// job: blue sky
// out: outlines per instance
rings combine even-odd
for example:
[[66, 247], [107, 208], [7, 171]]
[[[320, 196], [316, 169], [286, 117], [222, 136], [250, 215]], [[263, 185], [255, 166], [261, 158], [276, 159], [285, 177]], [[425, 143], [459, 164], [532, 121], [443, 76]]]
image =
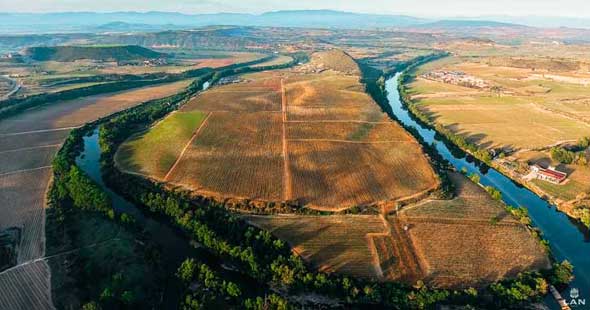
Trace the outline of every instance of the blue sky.
[[174, 11], [188, 13], [241, 12], [261, 13], [266, 11], [290, 9], [334, 9], [347, 11], [390, 14], [405, 14], [417, 16], [476, 16], [499, 15], [528, 16], [528, 15], [549, 16], [590, 17], [590, 0], [436, 0], [298, 0], [148, 0], [27, 0], [23, 1], [5, 0], [0, 0], [0, 12], [45, 12], [68, 11]]

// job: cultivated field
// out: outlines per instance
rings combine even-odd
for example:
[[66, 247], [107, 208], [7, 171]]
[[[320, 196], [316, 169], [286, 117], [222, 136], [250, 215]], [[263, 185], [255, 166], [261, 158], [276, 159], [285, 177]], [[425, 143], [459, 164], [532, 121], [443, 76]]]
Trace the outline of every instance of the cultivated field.
[[220, 112], [213, 113], [203, 129], [192, 143], [174, 171], [169, 176], [169, 180], [174, 183], [184, 185], [207, 194], [267, 200], [281, 200], [283, 183], [282, 185], [283, 162], [281, 154], [281, 139], [280, 124], [281, 119], [279, 113], [241, 113]]
[[49, 281], [49, 270], [47, 264], [41, 260], [45, 255], [45, 202], [46, 192], [51, 175], [51, 160], [70, 130], [87, 122], [138, 104], [144, 101], [173, 94], [188, 85], [189, 81], [184, 81], [167, 85], [155, 86], [55, 103], [37, 108], [0, 121], [0, 214], [0, 231], [14, 226], [21, 228], [21, 239], [18, 247], [17, 266], [0, 273], [0, 308], [15, 309], [51, 309], [51, 295]]
[[125, 171], [134, 171], [146, 175], [153, 175], [159, 178], [164, 178], [167, 173], [180, 155], [185, 145], [190, 141], [194, 134], [206, 117], [205, 113], [198, 112], [178, 112], [171, 115], [164, 120], [156, 124], [152, 129], [137, 135], [132, 138], [118, 150], [115, 160], [118, 166]]
[[293, 58], [289, 56], [284, 55], [280, 55], [275, 58], [265, 62], [252, 66], [253, 68], [269, 66], [281, 65], [289, 63], [289, 62], [293, 61]]
[[17, 133], [53, 129], [66, 128], [79, 125], [84, 123], [90, 119], [95, 119], [119, 111], [126, 109], [142, 102], [175, 94], [190, 84], [191, 80], [186, 80], [168, 84], [147, 87], [123, 91], [116, 93], [110, 93], [86, 97], [70, 101], [52, 103], [51, 105], [23, 113], [9, 119], [2, 120], [0, 123], [0, 134]]
[[507, 57], [482, 57], [478, 58], [450, 58], [427, 64], [418, 70], [419, 75], [426, 72], [440, 70], [460, 71], [468, 75], [482, 79], [490, 84], [490, 88], [478, 89], [460, 86], [438, 81], [425, 80], [422, 76], [409, 85], [410, 92], [422, 111], [428, 115], [435, 121], [466, 137], [470, 141], [486, 148], [535, 149], [565, 141], [575, 140], [585, 136], [590, 132], [590, 109], [587, 96], [590, 74], [574, 70], [575, 66], [564, 61], [543, 59], [539, 60], [515, 59]]
[[[548, 150], [554, 145], [571, 146], [581, 138], [590, 135], [590, 78], [588, 61], [585, 47], [548, 47], [520, 46], [516, 48], [497, 48], [493, 50], [476, 50], [469, 52], [458, 48], [455, 52], [469, 57], [456, 56], [450, 57], [421, 66], [417, 71], [418, 78], [408, 85], [410, 94], [420, 110], [438, 124], [442, 125], [483, 148], [503, 149], [513, 155], [504, 160], [519, 167], [518, 171], [508, 167], [511, 174], [518, 178], [528, 175], [527, 166], [535, 164], [559, 166], [560, 170], [568, 173], [568, 178], [564, 183], [557, 185], [545, 181], [522, 179], [537, 193], [551, 197], [562, 210], [569, 211], [573, 208], [587, 205], [584, 199], [590, 195], [590, 171], [587, 165], [564, 165], [552, 160]], [[459, 72], [484, 81], [490, 86], [484, 88], [470, 87], [466, 85], [456, 85], [448, 81], [426, 79], [423, 73], [443, 71]]]
[[450, 177], [456, 185], [456, 198], [449, 200], [427, 200], [406, 207], [396, 214], [385, 217], [381, 215], [351, 215], [307, 216], [281, 215], [261, 216], [245, 215], [245, 219], [254, 225], [270, 231], [279, 238], [288, 242], [296, 253], [320, 270], [382, 281], [400, 281], [410, 284], [422, 279], [427, 285], [435, 287], [454, 288], [485, 285], [509, 277], [515, 276], [522, 271], [547, 268], [549, 263], [546, 253], [540, 243], [526, 227], [510, 215], [481, 188], [459, 174], [454, 174]]
[[392, 235], [395, 240], [414, 255], [409, 258], [415, 261], [400, 260], [400, 265], [416, 263], [419, 276], [428, 284], [437, 287], [459, 287], [478, 286], [508, 277], [512, 277], [525, 270], [547, 268], [549, 263], [546, 253], [538, 240], [532, 236], [530, 231], [505, 211], [499, 203], [491, 199], [485, 191], [458, 174], [453, 174], [450, 179], [457, 185], [457, 197], [449, 201], [427, 201], [405, 208], [398, 214], [389, 217], [392, 228]]
[[[417, 142], [398, 125], [390, 120], [364, 91], [364, 86], [359, 83], [359, 76], [342, 74], [337, 70], [356, 71], [340, 64], [333, 70], [329, 64], [320, 65], [328, 71], [321, 73], [308, 73], [305, 68], [250, 74], [241, 77], [241, 82], [215, 87], [200, 95], [180, 109], [180, 113], [199, 112], [208, 114], [207, 119], [188, 143], [185, 135], [154, 134], [168, 137], [168, 147], [185, 144], [176, 162], [167, 173], [156, 167], [170, 167], [171, 158], [162, 163], [140, 164], [154, 152], [146, 144], [130, 142], [123, 146], [117, 161], [131, 163], [122, 167], [132, 172], [146, 174], [191, 189], [201, 194], [223, 198], [255, 199], [261, 201], [278, 201], [293, 200], [312, 208], [344, 209], [359, 205], [367, 205], [396, 200], [426, 192], [438, 186], [437, 178]], [[133, 154], [124, 151], [141, 144]], [[152, 131], [162, 130], [156, 126]]]
[[37, 262], [32, 262], [19, 268], [6, 270], [0, 274], [0, 304], [4, 309], [55, 309], [52, 303], [50, 276], [49, 267], [45, 261], [39, 261]]
[[382, 235], [386, 229], [383, 222], [379, 216], [352, 215], [348, 216], [245, 216], [245, 219], [253, 225], [269, 231], [279, 238], [288, 242], [295, 252], [319, 270], [327, 272], [336, 272], [357, 277], [378, 280], [380, 276], [375, 264], [375, 257], [369, 244], [369, 240], [373, 234]]
[[410, 196], [418, 192], [427, 190], [429, 186], [434, 186], [435, 177], [427, 162], [410, 167], [407, 166], [415, 159], [423, 156], [418, 146], [408, 141], [378, 143], [374, 142], [360, 143], [348, 142], [335, 141], [289, 141], [289, 154], [293, 196], [305, 204], [310, 204], [318, 207], [329, 206], [350, 207], [358, 205], [366, 205], [381, 201], [395, 200]]

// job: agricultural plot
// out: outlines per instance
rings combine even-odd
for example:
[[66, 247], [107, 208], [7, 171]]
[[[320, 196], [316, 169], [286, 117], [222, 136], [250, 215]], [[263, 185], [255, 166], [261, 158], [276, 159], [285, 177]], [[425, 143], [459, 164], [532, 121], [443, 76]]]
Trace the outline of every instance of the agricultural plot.
[[[528, 63], [526, 59], [519, 62], [507, 57], [480, 57], [465, 59], [455, 57], [441, 60], [423, 66], [416, 72], [419, 76], [416, 80], [408, 85], [409, 92], [421, 111], [437, 123], [445, 126], [473, 143], [485, 148], [528, 149], [536, 149], [564, 141], [575, 140], [587, 135], [590, 130], [590, 109], [587, 104], [587, 87], [590, 83], [590, 75], [581, 72], [569, 62], [547, 60]], [[451, 83], [440, 81], [425, 80], [420, 74], [443, 70], [458, 72], [484, 80], [491, 87], [482, 89], [455, 85]]]
[[419, 146], [409, 141], [385, 143], [311, 142], [289, 141], [289, 154], [294, 196], [304, 203], [319, 207], [329, 206], [343, 208], [399, 199], [413, 195], [436, 186], [436, 177], [426, 161], [409, 167], [409, 163], [422, 156]]
[[268, 230], [281, 239], [289, 243], [295, 252], [318, 269], [326, 271], [383, 281], [401, 281], [412, 285], [421, 279], [431, 287], [454, 288], [477, 287], [516, 275], [520, 272], [548, 268], [549, 260], [543, 247], [527, 228], [506, 212], [504, 208], [481, 188], [459, 174], [450, 174], [451, 180], [456, 186], [456, 197], [451, 200], [426, 200], [406, 207], [396, 214], [387, 216], [357, 215], [310, 216], [278, 215], [263, 216], [248, 215], [242, 216], [249, 222], [258, 227]]
[[293, 58], [289, 56], [284, 55], [280, 55], [276, 57], [275, 58], [265, 62], [252, 66], [254, 68], [270, 66], [281, 65], [286, 64], [294, 60], [293, 59]]
[[4, 120], [0, 124], [0, 134], [21, 133], [25, 132], [49, 130], [53, 129], [66, 128], [80, 125], [91, 119], [95, 119], [133, 106], [139, 103], [154, 99], [165, 97], [176, 93], [183, 89], [190, 84], [191, 80], [186, 80], [167, 84], [147, 87], [114, 93], [91, 96], [69, 101], [57, 102]]
[[287, 124], [287, 134], [290, 141], [307, 140], [342, 140], [354, 142], [394, 142], [403, 143], [412, 141], [408, 135], [403, 131], [399, 129], [399, 125], [388, 121], [372, 123], [370, 122], [352, 122], [346, 121], [342, 122], [336, 121], [314, 122], [300, 121], [302, 122], [292, 121]]
[[0, 152], [0, 176], [28, 169], [46, 166], [51, 163], [52, 159], [59, 149], [59, 145], [55, 146], [47, 147], [38, 147], [30, 149], [23, 149], [12, 151], [8, 151]]
[[262, 83], [246, 83], [252, 88], [241, 85], [230, 85], [222, 87], [214, 88], [198, 96], [182, 108], [181, 111], [190, 111], [196, 109], [205, 112], [225, 111], [232, 112], [245, 112], [280, 111], [280, 95], [275, 85], [266, 85]]
[[280, 122], [280, 114], [274, 113], [238, 113], [221, 112], [213, 113], [200, 133], [188, 148], [186, 152], [168, 179], [172, 183], [184, 185], [201, 192], [215, 196], [259, 199], [264, 200], [280, 200], [282, 191], [282, 174], [283, 160], [281, 154], [281, 141]]
[[373, 234], [382, 234], [386, 229], [380, 216], [362, 216], [358, 215], [342, 216], [278, 216], [245, 216], [246, 220], [256, 226], [269, 231], [279, 238], [286, 241], [293, 249], [299, 255], [319, 270], [327, 272], [335, 272], [357, 277], [376, 280], [380, 278], [379, 269], [375, 263], [375, 258], [369, 245], [369, 240]]
[[[22, 229], [21, 234], [21, 239], [18, 249], [17, 263], [22, 263], [35, 258], [41, 257], [43, 253], [43, 245], [42, 240], [44, 233], [44, 215], [45, 193], [51, 174], [49, 167], [37, 169], [33, 166], [31, 168], [36, 170], [24, 171], [0, 176], [0, 211], [3, 215], [0, 219], [0, 230], [12, 227], [18, 227]], [[47, 161], [44, 166], [50, 165]], [[1, 275], [0, 282], [2, 282]]]
[[166, 174], [172, 167], [181, 153], [186, 144], [189, 143], [195, 132], [206, 118], [206, 113], [198, 112], [178, 112], [171, 115], [162, 121], [156, 124], [153, 129], [139, 134], [132, 138], [117, 150], [115, 158], [118, 167], [125, 171], [131, 171], [147, 175], [153, 175], [158, 178], [164, 178]]
[[177, 92], [187, 85], [189, 81], [185, 81], [166, 85], [156, 86], [46, 105], [0, 121], [0, 203], [0, 230], [18, 226], [21, 230], [21, 237], [17, 249], [17, 266], [0, 274], [0, 306], [12, 309], [52, 309], [48, 267], [44, 261], [40, 260], [45, 254], [45, 200], [47, 187], [51, 177], [51, 161], [70, 129], [86, 122], [138, 104], [144, 101], [170, 95]]
[[0, 273], [0, 304], [7, 309], [55, 309], [52, 303], [50, 279], [50, 269], [46, 262], [39, 261], [13, 268]]
[[[407, 207], [398, 214], [389, 217], [394, 238], [399, 238], [406, 249], [414, 253], [413, 260], [418, 264], [421, 275], [425, 282], [435, 287], [458, 287], [479, 286], [508, 277], [514, 277], [521, 271], [548, 268], [549, 262], [545, 251], [540, 243], [523, 224], [519, 223], [483, 190], [460, 175], [456, 174], [450, 176], [457, 187], [457, 198], [447, 201], [427, 201]], [[409, 242], [403, 243], [406, 238]]]
[[423, 222], [409, 219], [401, 222], [410, 226], [409, 233], [418, 255], [423, 263], [423, 267], [426, 273], [425, 282], [435, 287], [460, 287], [479, 286], [515, 276], [521, 271], [548, 268], [549, 262], [539, 242], [532, 237], [530, 233], [524, 226], [516, 224], [508, 225], [475, 224], [467, 222], [463, 223], [442, 223], [435, 220]]
[[[150, 151], [123, 154], [124, 149], [133, 148], [134, 141], [127, 142], [118, 156], [118, 162], [138, 163], [138, 167], [128, 167], [131, 172], [142, 173], [176, 185], [181, 185], [201, 194], [222, 198], [252, 199], [264, 202], [292, 200], [312, 208], [335, 210], [341, 210], [359, 205], [369, 205], [424, 194], [438, 186], [438, 179], [416, 141], [397, 124], [391, 121], [366, 92], [358, 77], [330, 71], [318, 74], [305, 73], [300, 67], [295, 69], [249, 74], [239, 77], [235, 82], [215, 87], [198, 96], [181, 108], [180, 113], [199, 111], [209, 115], [196, 136], [187, 144], [170, 170], [165, 173], [152, 166], [168, 167], [172, 159], [167, 159], [162, 163], [142, 163], [141, 157], [155, 158], [149, 155], [139, 155]], [[186, 142], [186, 136], [179, 135], [168, 144], [175, 147]], [[150, 130], [163, 130], [156, 127]]]
[[337, 74], [306, 74], [287, 78], [285, 87], [286, 99], [288, 103], [287, 112], [289, 121], [300, 121], [304, 120], [311, 121], [338, 120], [379, 122], [382, 121], [387, 121], [387, 117], [370, 97], [364, 92], [364, 88], [358, 81], [358, 76], [345, 76]]

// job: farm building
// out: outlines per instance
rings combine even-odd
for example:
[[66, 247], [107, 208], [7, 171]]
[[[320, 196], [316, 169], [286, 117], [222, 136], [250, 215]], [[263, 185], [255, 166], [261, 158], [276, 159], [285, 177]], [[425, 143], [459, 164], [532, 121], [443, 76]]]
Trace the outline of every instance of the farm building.
[[562, 171], [557, 171], [554, 167], [544, 168], [538, 165], [534, 165], [531, 169], [535, 173], [535, 177], [538, 179], [550, 182], [555, 184], [559, 184], [563, 182], [567, 177], [567, 173], [561, 172]]

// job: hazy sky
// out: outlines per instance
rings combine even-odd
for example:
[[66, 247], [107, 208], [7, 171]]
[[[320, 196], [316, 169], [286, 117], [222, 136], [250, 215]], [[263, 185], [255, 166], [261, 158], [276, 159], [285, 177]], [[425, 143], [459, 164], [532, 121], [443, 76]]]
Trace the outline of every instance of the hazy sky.
[[0, 0], [0, 12], [45, 12], [68, 11], [175, 11], [187, 13], [238, 12], [247, 12], [258, 13], [275, 10], [294, 9], [332, 9], [359, 12], [391, 14], [399, 13], [417, 16], [455, 16], [512, 15], [564, 16], [575, 17], [590, 17], [590, 0], [233, 0], [27, 0], [23, 1], [7, 0]]

